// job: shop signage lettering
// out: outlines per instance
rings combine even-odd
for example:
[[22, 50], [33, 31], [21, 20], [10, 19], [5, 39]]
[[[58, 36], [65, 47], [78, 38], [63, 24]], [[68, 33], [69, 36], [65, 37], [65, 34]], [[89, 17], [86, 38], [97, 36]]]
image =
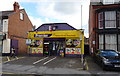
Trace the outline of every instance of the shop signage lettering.
[[49, 37], [53, 34], [35, 34], [34, 37]]
[[77, 36], [75, 35], [54, 35], [57, 36]]

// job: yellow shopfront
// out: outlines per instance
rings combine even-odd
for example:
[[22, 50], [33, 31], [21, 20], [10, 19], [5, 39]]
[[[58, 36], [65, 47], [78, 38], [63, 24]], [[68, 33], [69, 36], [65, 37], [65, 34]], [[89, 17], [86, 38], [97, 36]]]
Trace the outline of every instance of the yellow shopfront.
[[66, 31], [32, 31], [28, 33], [28, 40], [27, 38], [26, 43], [28, 46], [28, 53], [32, 55], [40, 55], [47, 56], [45, 55], [50, 56], [72, 56], [84, 54], [84, 34], [83, 30], [68, 30]]

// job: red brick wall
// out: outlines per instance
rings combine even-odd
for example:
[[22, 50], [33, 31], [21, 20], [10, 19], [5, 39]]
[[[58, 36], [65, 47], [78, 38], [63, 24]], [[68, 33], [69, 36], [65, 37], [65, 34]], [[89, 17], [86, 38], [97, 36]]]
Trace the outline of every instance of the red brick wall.
[[[27, 38], [27, 32], [32, 30], [32, 26], [33, 27], [31, 22], [28, 17], [24, 9], [22, 10], [21, 10], [24, 15], [24, 19], [22, 20], [20, 20], [20, 11], [16, 12], [13, 14], [9, 16], [8, 29], [8, 37], [11, 39], [17, 39], [18, 41], [18, 54], [25, 54], [27, 50], [25, 49], [27, 48], [26, 43], [26, 39], [24, 38]], [[13, 37], [10, 35], [16, 36], [18, 37]]]
[[93, 41], [95, 41], [95, 30], [94, 32], [95, 24], [95, 9], [94, 11], [93, 6], [90, 6], [90, 11], [89, 15], [90, 13], [89, 20], [89, 39], [90, 49], [91, 51], [91, 47], [92, 48], [96, 45], [93, 45]]
[[[97, 30], [98, 28], [98, 14], [94, 11], [101, 8], [115, 7], [120, 7], [120, 5], [90, 5], [90, 9], [89, 16], [90, 14], [89, 19], [89, 43], [90, 49], [94, 47], [96, 48], [94, 49], [98, 49], [98, 38], [99, 40], [98, 35], [95, 31], [96, 30], [92, 30], [96, 27]], [[95, 44], [96, 42], [96, 45], [93, 45], [92, 42], [93, 41], [96, 40]], [[95, 36], [96, 34], [96, 38], [95, 40]]]

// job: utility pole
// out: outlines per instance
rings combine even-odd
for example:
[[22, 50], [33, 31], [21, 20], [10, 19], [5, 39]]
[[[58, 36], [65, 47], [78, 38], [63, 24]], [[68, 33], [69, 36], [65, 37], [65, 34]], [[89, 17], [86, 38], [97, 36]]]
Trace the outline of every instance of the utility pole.
[[82, 28], [82, 4], [81, 6], [81, 30]]

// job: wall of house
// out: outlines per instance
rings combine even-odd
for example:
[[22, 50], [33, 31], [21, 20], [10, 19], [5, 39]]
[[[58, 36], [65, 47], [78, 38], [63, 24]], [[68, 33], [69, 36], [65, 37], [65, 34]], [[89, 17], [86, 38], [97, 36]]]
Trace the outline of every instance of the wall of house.
[[95, 46], [94, 44], [95, 38], [95, 10], [92, 5], [91, 7], [90, 5], [90, 11], [89, 15], [90, 13], [89, 20], [89, 41], [90, 47], [89, 45], [90, 48], [90, 50], [92, 53]]
[[[26, 44], [27, 32], [32, 30], [33, 27], [31, 22], [28, 17], [24, 9], [23, 9], [19, 11], [18, 11], [13, 14], [9, 16], [8, 29], [9, 33], [8, 31], [8, 38], [13, 39], [19, 40], [18, 41], [18, 52], [19, 56], [21, 54], [26, 54], [27, 49], [26, 51], [27, 47]], [[24, 17], [22, 21], [20, 18], [20, 12], [22, 12]]]
[[[99, 48], [99, 41], [98, 43], [99, 39], [98, 33], [99, 34], [105, 34], [106, 35], [115, 33], [113, 34], [120, 34], [120, 32], [119, 31], [115, 32], [117, 30], [115, 29], [120, 30], [117, 28], [109, 28], [102, 30], [104, 29], [98, 29], [98, 12], [102, 10], [102, 11], [113, 10], [119, 10], [118, 7], [120, 7], [120, 5], [114, 4], [116, 5], [92, 5], [90, 6], [90, 10], [89, 25], [89, 38], [90, 50], [92, 50], [93, 46], [96, 50], [97, 49]], [[94, 39], [95, 41], [95, 46], [93, 43]], [[118, 47], [119, 47], [119, 46], [117, 43]], [[119, 42], [119, 37], [118, 40]], [[118, 49], [117, 51], [119, 51]]]

